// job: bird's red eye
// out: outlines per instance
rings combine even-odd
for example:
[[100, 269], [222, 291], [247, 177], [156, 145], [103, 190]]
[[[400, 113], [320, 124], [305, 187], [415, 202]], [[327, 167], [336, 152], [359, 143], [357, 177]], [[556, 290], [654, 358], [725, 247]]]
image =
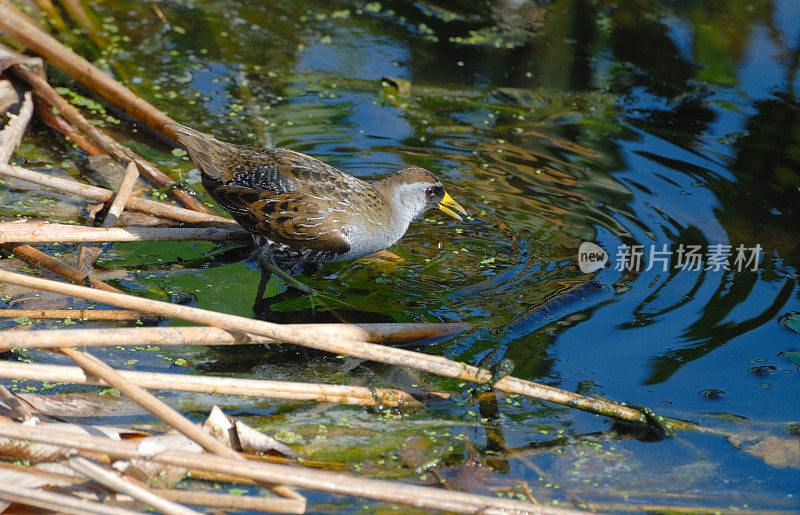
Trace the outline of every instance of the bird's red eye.
[[430, 197], [434, 196], [435, 192], [433, 187], [430, 187], [426, 189], [426, 194], [429, 198]]

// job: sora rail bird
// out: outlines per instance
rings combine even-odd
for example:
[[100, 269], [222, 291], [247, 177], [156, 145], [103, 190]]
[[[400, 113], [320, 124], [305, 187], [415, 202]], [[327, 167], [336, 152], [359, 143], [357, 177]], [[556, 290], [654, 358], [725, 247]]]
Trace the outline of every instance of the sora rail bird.
[[436, 208], [459, 220], [466, 211], [446, 193], [440, 180], [427, 170], [416, 167], [405, 168], [388, 177], [373, 183], [368, 183], [338, 170], [308, 155], [282, 148], [255, 149], [220, 141], [206, 134], [178, 124], [165, 124], [187, 151], [200, 172], [205, 189], [239, 224], [253, 234], [261, 265], [301, 290], [305, 286], [290, 276], [328, 262], [348, 260], [369, 255], [387, 248], [395, 243], [404, 235], [413, 219], [429, 209]]

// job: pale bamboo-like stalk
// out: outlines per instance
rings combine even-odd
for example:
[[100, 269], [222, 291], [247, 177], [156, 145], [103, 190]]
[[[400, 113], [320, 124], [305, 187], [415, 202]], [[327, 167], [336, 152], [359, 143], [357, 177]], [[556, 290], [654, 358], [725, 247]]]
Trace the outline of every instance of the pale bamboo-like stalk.
[[[51, 176], [21, 167], [0, 163], [0, 175], [12, 177], [58, 190], [67, 193], [103, 202], [107, 201], [114, 197], [114, 192], [108, 189], [82, 184], [75, 181]], [[214, 223], [231, 227], [236, 227], [235, 221], [213, 214], [206, 214], [175, 206], [137, 197], [129, 197], [125, 208], [165, 218], [190, 223]]]
[[367, 498], [430, 509], [489, 515], [527, 514], [572, 515], [583, 512], [547, 506], [535, 505], [510, 499], [491, 497], [379, 479], [360, 478], [347, 474], [316, 470], [295, 466], [270, 463], [264, 461], [240, 460], [220, 456], [170, 450], [144, 455], [137, 443], [129, 441], [114, 441], [104, 438], [49, 430], [44, 426], [23, 426], [18, 423], [2, 423], [0, 427], [0, 435], [18, 440], [42, 442], [64, 447], [105, 454], [113, 458], [130, 459], [149, 459], [156, 463], [231, 475], [257, 481], [278, 482], [305, 489]]
[[139, 176], [139, 171], [135, 162], [129, 162], [120, 185], [104, 220], [103, 227], [113, 227], [116, 223], [125, 207], [131, 194], [134, 185]]
[[156, 417], [173, 427], [208, 451], [225, 456], [231, 457], [238, 456], [236, 452], [209, 434], [203, 431], [195, 424], [187, 420], [179, 413], [123, 377], [116, 371], [92, 355], [74, 349], [60, 348], [59, 351], [72, 359], [82, 367], [87, 373], [100, 378], [143, 407]]
[[0, 133], [0, 163], [8, 163], [16, 147], [21, 141], [25, 130], [31, 118], [33, 111], [33, 101], [30, 91], [25, 91], [22, 104], [17, 115], [12, 117]]
[[[0, 318], [15, 318], [26, 317], [29, 319], [55, 319], [119, 321], [158, 320], [158, 318], [151, 315], [147, 315], [131, 310], [106, 310], [84, 309], [0, 309]], [[10, 336], [1, 331], [0, 334], [4, 337]], [[46, 331], [54, 335], [58, 332], [50, 331]]]
[[[63, 353], [75, 361], [88, 373], [100, 378], [152, 414], [201, 446], [206, 450], [217, 455], [231, 459], [245, 461], [244, 457], [212, 436], [184, 417], [178, 412], [141, 388], [125, 378], [112, 368], [90, 354], [67, 348], [59, 348], [59, 352]], [[279, 495], [295, 500], [296, 504], [293, 513], [303, 513], [305, 509], [306, 499], [289, 488], [274, 483], [265, 485]]]
[[236, 241], [247, 240], [251, 238], [250, 234], [243, 229], [231, 228], [203, 227], [198, 228], [168, 227], [136, 227], [118, 228], [90, 227], [42, 222], [0, 222], [0, 243], [15, 242], [38, 243], [90, 242], [170, 241], [192, 241], [196, 240], [215, 241]]
[[[312, 329], [289, 329], [277, 324], [196, 308], [85, 288], [27, 276], [11, 272], [0, 270], [0, 281], [26, 287], [64, 294], [126, 308], [217, 327], [233, 331], [260, 335], [319, 350], [406, 367], [474, 383], [484, 383], [493, 380], [491, 372], [445, 358], [338, 337], [321, 336]], [[493, 387], [503, 392], [523, 395], [572, 407], [593, 413], [631, 422], [646, 424], [647, 420], [643, 413], [623, 405], [512, 377], [506, 376], [495, 382]]]
[[[2, 247], [32, 264], [40, 266], [77, 284], [88, 284], [93, 287], [115, 292], [119, 292], [119, 290], [80, 271], [28, 245], [3, 243]], [[2, 142], [0, 146], [0, 167], [5, 167], [16, 146], [21, 140], [23, 134], [31, 117], [33, 105], [30, 93], [26, 91], [22, 107], [18, 115], [8, 123], [2, 132]]]
[[26, 405], [16, 397], [4, 386], [0, 384], [0, 399], [14, 411], [22, 422], [32, 419], [34, 416]]
[[77, 472], [113, 491], [127, 495], [160, 513], [167, 515], [200, 515], [200, 513], [176, 503], [162, 498], [153, 491], [136, 484], [120, 476], [118, 472], [106, 468], [93, 461], [81, 456], [70, 456], [67, 461], [68, 465]]
[[268, 498], [255, 496], [212, 493], [190, 490], [168, 489], [150, 489], [155, 493], [165, 499], [184, 504], [215, 507], [233, 510], [242, 510], [262, 512], [287, 511], [287, 507], [276, 504], [287, 500], [276, 498]]
[[[440, 401], [450, 398], [450, 393], [438, 392], [413, 396], [401, 390], [382, 388], [372, 388], [343, 385], [330, 385], [314, 383], [277, 381], [196, 375], [179, 375], [166, 373], [127, 371], [118, 371], [121, 377], [142, 388], [154, 390], [165, 390], [268, 398], [366, 406], [420, 406], [420, 400]], [[0, 378], [51, 382], [55, 381], [69, 383], [102, 386], [112, 386], [103, 380], [85, 373], [81, 368], [68, 366], [12, 362], [0, 362]]]
[[[275, 505], [276, 501], [281, 503], [282, 499], [268, 498], [261, 496], [240, 495], [220, 493], [211, 493], [189, 490], [143, 487], [165, 499], [186, 505], [203, 506], [239, 510], [262, 511], [266, 512], [275, 511], [285, 511]], [[83, 478], [77, 476], [45, 471], [8, 463], [0, 462], [0, 468], [3, 472], [10, 471], [15, 474], [30, 476], [37, 479], [45, 479], [52, 485], [75, 485], [84, 482]], [[192, 474], [209, 474], [205, 472], [196, 471]]]
[[[139, 172], [136, 164], [132, 160], [127, 166], [120, 185], [108, 210], [102, 226], [107, 228], [115, 226], [130, 196], [134, 186], [139, 176]], [[102, 252], [102, 246], [88, 246], [84, 243], [80, 247], [77, 269], [84, 271], [89, 271], [86, 269], [91, 269]]]
[[[214, 327], [202, 326], [172, 326], [165, 327], [107, 328], [44, 330], [33, 330], [13, 335], [0, 331], [0, 349], [28, 348], [87, 347], [207, 345], [242, 345], [279, 343], [274, 339], [257, 335], [236, 333]], [[331, 336], [384, 344], [399, 344], [450, 335], [470, 328], [469, 324], [449, 323], [399, 323], [343, 324], [332, 323], [328, 324], [284, 324], [285, 329], [308, 328], [323, 336]], [[59, 318], [81, 319], [94, 315], [96, 319], [104, 319], [109, 313], [134, 316], [140, 313], [124, 310], [0, 310], [0, 317]]]
[[0, 483], [0, 498], [24, 505], [32, 506], [59, 513], [75, 515], [143, 515], [139, 512], [82, 499], [69, 495], [37, 489], [33, 489], [9, 484]]

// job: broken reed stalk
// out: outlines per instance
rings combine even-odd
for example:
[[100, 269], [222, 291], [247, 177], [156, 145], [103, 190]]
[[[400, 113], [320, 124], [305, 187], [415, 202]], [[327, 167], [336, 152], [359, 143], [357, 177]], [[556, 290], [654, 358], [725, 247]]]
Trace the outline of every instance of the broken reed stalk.
[[33, 110], [33, 103], [30, 91], [25, 91], [22, 105], [17, 115], [11, 116], [9, 121], [0, 133], [0, 163], [8, 163], [17, 145], [21, 142], [25, 129], [30, 121]]
[[[126, 371], [117, 371], [123, 378], [140, 387], [152, 390], [164, 390], [244, 396], [353, 405], [394, 407], [399, 406], [419, 406], [422, 401], [442, 401], [449, 398], [451, 394], [436, 392], [413, 396], [401, 390], [355, 386], [261, 380], [197, 375], [180, 375], [165, 373]], [[56, 382], [101, 386], [112, 386], [104, 381], [86, 373], [78, 367], [0, 361], [0, 378], [49, 382]]]
[[[156, 489], [143, 486], [162, 498], [182, 504], [239, 510], [268, 511], [275, 509], [274, 498], [267, 498], [255, 496], [217, 493], [210, 493], [186, 490], [160, 488]], [[51, 487], [67, 487], [85, 482], [83, 478], [72, 475], [51, 472], [0, 462], [0, 468], [7, 477], [9, 471], [15, 475], [23, 475], [39, 480], [45, 479]], [[208, 475], [207, 472], [195, 471], [199, 474]], [[310, 462], [306, 461], [306, 465]]]
[[[0, 246], [36, 266], [40, 266], [77, 284], [87, 285], [108, 291], [121, 292], [103, 282], [93, 278], [86, 274], [28, 245], [2, 243]], [[33, 107], [30, 92], [25, 92], [23, 103], [18, 115], [8, 123], [2, 132], [2, 142], [0, 146], [0, 166], [6, 166], [15, 148], [19, 143], [31, 117]]]
[[171, 134], [162, 132], [162, 124], [166, 122], [175, 123], [171, 118], [83, 58], [66, 47], [44, 31], [22, 12], [13, 6], [6, 0], [0, 0], [0, 31], [29, 48], [72, 77], [78, 82], [128, 114], [169, 139], [175, 141]]
[[[126, 379], [115, 370], [90, 354], [67, 348], [58, 348], [59, 352], [69, 357], [88, 373], [101, 379], [141, 406], [150, 413], [201, 446], [207, 451], [216, 455], [236, 460], [247, 461], [244, 457], [184, 417], [178, 412], [141, 388]], [[280, 480], [264, 485], [279, 495], [295, 501], [295, 506], [291, 513], [301, 513], [305, 511], [306, 501], [304, 497], [287, 487], [282, 486]]]
[[153, 491], [124, 478], [117, 472], [101, 466], [92, 460], [79, 456], [71, 456], [66, 461], [70, 468], [112, 491], [127, 495], [140, 502], [157, 512], [167, 515], [200, 515], [200, 513], [168, 500], [162, 498]]
[[[134, 161], [139, 167], [141, 173], [152, 183], [161, 188], [171, 188], [171, 193], [189, 208], [195, 211], [212, 214], [212, 210], [188, 192], [176, 187], [176, 183], [168, 176], [162, 172], [150, 162], [118, 142], [84, 118], [82, 114], [59, 94], [55, 90], [46, 80], [39, 75], [19, 65], [13, 65], [9, 69], [12, 73], [26, 82], [32, 87], [38, 96], [51, 106], [56, 108], [66, 119], [116, 161], [126, 166], [128, 161]], [[5, 1], [0, 0], [0, 10]]]
[[54, 512], [75, 515], [141, 515], [141, 512], [129, 510], [83, 499], [78, 498], [71, 495], [56, 493], [44, 490], [28, 488], [0, 482], [0, 498], [20, 504], [50, 510]]
[[571, 510], [531, 504], [510, 499], [497, 498], [385, 480], [361, 478], [345, 474], [252, 460], [242, 460], [213, 455], [200, 455], [190, 452], [169, 450], [143, 455], [137, 443], [128, 441], [114, 441], [110, 439], [51, 430], [42, 425], [33, 427], [15, 423], [0, 423], [0, 435], [17, 440], [39, 442], [104, 454], [117, 459], [148, 459], [156, 463], [225, 474], [259, 481], [278, 482], [306, 489], [373, 499], [430, 509], [481, 514], [535, 513], [553, 515], [563, 515], [579, 513]]
[[238, 456], [236, 452], [209, 434], [201, 430], [198, 426], [184, 418], [181, 414], [153, 397], [142, 389], [126, 379], [115, 370], [90, 354], [67, 348], [60, 348], [59, 351], [69, 357], [83, 368], [87, 373], [102, 379], [107, 383], [147, 410], [155, 417], [163, 421], [200, 445], [209, 452], [229, 457]]
[[[98, 320], [111, 321], [157, 321], [161, 318], [129, 310], [106, 310], [84, 309], [0, 309], [0, 318], [18, 318], [25, 317], [29, 319], [51, 319], [90, 320], [94, 321]], [[55, 331], [47, 331], [56, 335]], [[0, 335], [5, 334], [0, 330]]]
[[[131, 161], [127, 166], [120, 185], [106, 214], [102, 227], [108, 228], [115, 226], [130, 196], [134, 186], [139, 176], [139, 172], [136, 164]], [[79, 258], [77, 268], [82, 271], [86, 271], [91, 268], [102, 252], [102, 246], [87, 246], [82, 244], [79, 254]]]
[[[11, 165], [0, 163], [0, 175], [11, 177], [51, 188], [63, 192], [103, 202], [107, 201], [115, 196], [112, 190], [84, 184], [72, 180], [54, 177], [42, 173]], [[211, 223], [231, 227], [238, 227], [234, 221], [215, 214], [201, 213], [187, 209], [147, 199], [136, 197], [129, 197], [125, 208], [164, 218], [190, 223]]]
[[43, 122], [50, 127], [59, 132], [69, 141], [73, 143], [80, 149], [92, 156], [101, 155], [105, 155], [102, 149], [87, 138], [82, 135], [64, 119], [60, 116], [52, 112], [51, 108], [41, 101], [35, 101], [35, 107], [36, 113]]
[[[441, 357], [337, 337], [319, 335], [311, 328], [289, 329], [277, 324], [195, 308], [75, 286], [0, 270], [0, 281], [35, 289], [39, 289], [172, 318], [176, 318], [204, 325], [210, 325], [233, 331], [255, 334], [315, 349], [414, 369], [460, 380], [481, 384], [493, 380], [491, 372]], [[497, 381], [492, 387], [506, 393], [517, 394], [548, 401], [624, 421], [647, 424], [647, 419], [641, 412], [623, 405], [594, 398], [508, 376]]]
[[129, 162], [120, 185], [104, 220], [103, 227], [113, 227], [116, 223], [124, 208], [127, 203], [136, 182], [139, 176], [139, 172], [135, 163]]
[[0, 399], [16, 413], [20, 420], [24, 422], [33, 418], [34, 416], [26, 405], [23, 403], [4, 386], [0, 384]]
[[[120, 290], [83, 272], [28, 245], [16, 243], [1, 243], [0, 247], [13, 254], [36, 266], [40, 266], [58, 275], [67, 279], [76, 284], [85, 285], [111, 292], [123, 293]], [[17, 317], [23, 315], [14, 315]], [[139, 313], [139, 317], [143, 316]]]
[[0, 222], [0, 243], [13, 242], [40, 243], [95, 242], [167, 241], [192, 241], [196, 240], [213, 241], [233, 241], [248, 240], [252, 238], [249, 232], [240, 228], [226, 228], [212, 227], [186, 228], [136, 227], [118, 228], [90, 227], [42, 222]]
[[[249, 334], [242, 334], [206, 326], [179, 326], [169, 327], [106, 328], [88, 329], [33, 330], [22, 334], [11, 335], [0, 332], [0, 350], [19, 348], [50, 348], [79, 346], [88, 347], [132, 346], [225, 345], [242, 345], [279, 343], [275, 339]], [[398, 344], [451, 335], [469, 328], [469, 324], [457, 323], [409, 323], [331, 324], [286, 324], [282, 326], [288, 330], [308, 328], [320, 336], [331, 336], [384, 344]], [[70, 318], [77, 319], [101, 310], [63, 310], [55, 310], [52, 316], [36, 316], [46, 310], [9, 310], [0, 310], [0, 317], [23, 312], [30, 318], [65, 318], [71, 313], [75, 313]], [[137, 313], [131, 311], [117, 310], [111, 313]]]

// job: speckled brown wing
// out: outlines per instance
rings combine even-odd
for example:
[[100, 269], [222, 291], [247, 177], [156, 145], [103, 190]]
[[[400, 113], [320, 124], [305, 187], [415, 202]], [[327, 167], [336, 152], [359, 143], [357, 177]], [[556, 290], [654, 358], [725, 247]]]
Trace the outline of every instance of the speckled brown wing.
[[350, 243], [345, 226], [340, 223], [331, 223], [327, 202], [316, 199], [298, 191], [279, 193], [268, 191], [263, 191], [232, 185], [215, 187], [214, 195], [220, 204], [246, 229], [258, 236], [262, 236], [279, 247], [285, 246], [299, 254], [296, 260], [314, 260], [327, 261], [350, 251]]

